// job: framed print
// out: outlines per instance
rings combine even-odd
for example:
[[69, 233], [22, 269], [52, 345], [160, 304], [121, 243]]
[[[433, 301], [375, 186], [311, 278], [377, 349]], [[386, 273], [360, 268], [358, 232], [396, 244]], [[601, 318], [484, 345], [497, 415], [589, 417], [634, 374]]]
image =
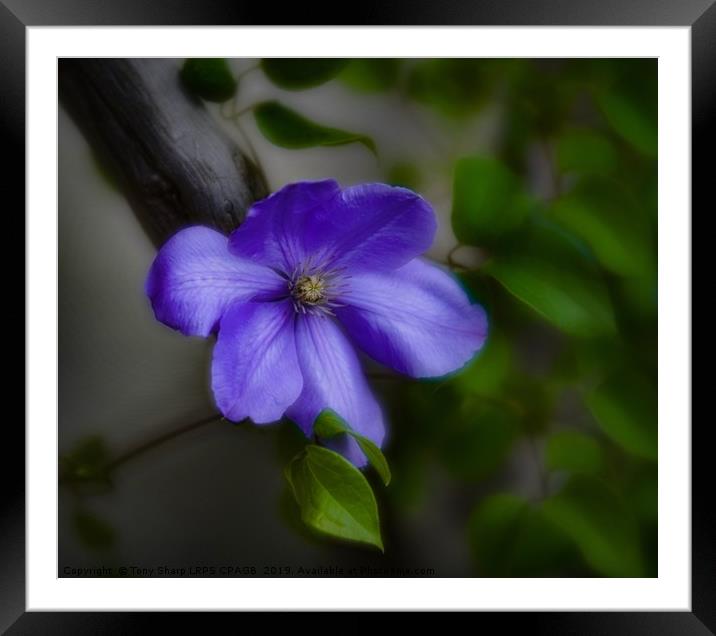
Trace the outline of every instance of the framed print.
[[435, 17], [426, 4], [401, 21], [384, 8], [357, 26], [266, 26], [258, 14], [217, 2], [149, 13], [139, 6], [79, 10], [72, 3], [1, 6], [3, 54], [3, 121], [8, 147], [20, 156], [26, 128], [26, 170], [14, 162], [7, 184], [26, 205], [26, 431], [7, 443], [25, 449], [25, 486], [13, 468], [3, 522], [3, 627], [14, 633], [139, 631], [151, 611], [482, 610], [494, 619], [553, 633], [709, 633], [713, 628], [713, 554], [704, 480], [696, 475], [708, 446], [691, 419], [691, 205], [705, 195], [705, 163], [696, 161], [713, 107], [711, 69], [716, 12], [709, 2], [654, 7], [570, 5], [557, 12], [546, 3], [475, 7], [469, 16], [451, 3]]

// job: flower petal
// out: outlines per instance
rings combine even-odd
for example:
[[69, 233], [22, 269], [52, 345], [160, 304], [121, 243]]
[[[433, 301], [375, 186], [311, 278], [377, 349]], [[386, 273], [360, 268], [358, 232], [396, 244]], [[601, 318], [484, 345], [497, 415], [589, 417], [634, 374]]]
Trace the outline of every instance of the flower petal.
[[392, 273], [366, 273], [352, 277], [349, 290], [341, 299], [347, 306], [336, 309], [336, 314], [353, 340], [369, 355], [386, 366], [414, 377], [432, 377], [444, 375], [460, 368], [483, 346], [487, 333], [487, 320], [485, 312], [480, 305], [472, 304], [456, 280], [445, 271], [420, 259], [416, 259]]
[[289, 274], [308, 257], [307, 241], [316, 236], [316, 228], [312, 227], [315, 220], [323, 218], [328, 214], [331, 202], [339, 196], [341, 187], [333, 180], [310, 182], [300, 182], [288, 185], [253, 205], [248, 212], [245, 220], [230, 236], [230, 248], [233, 253], [271, 267], [277, 267]]
[[150, 299], [157, 319], [167, 325], [187, 335], [207, 336], [213, 331], [226, 308], [235, 300], [247, 300], [260, 293], [278, 290], [285, 284], [277, 274], [268, 268], [237, 258], [228, 251], [228, 239], [220, 233], [207, 227], [195, 226], [180, 231], [162, 246], [152, 265], [145, 286], [145, 291]]
[[217, 343], [214, 349], [212, 367], [212, 387], [217, 405], [227, 419], [238, 421], [248, 417], [258, 424], [272, 422], [281, 418], [285, 411], [300, 395], [303, 383], [297, 359], [294, 332], [295, 312], [288, 301], [234, 303], [221, 320]]
[[387, 271], [402, 266], [428, 249], [432, 243], [436, 232], [436, 221], [433, 209], [423, 198], [408, 189], [380, 184], [366, 184], [345, 189], [341, 196], [341, 204], [325, 222], [330, 225], [323, 233], [327, 240], [326, 249], [332, 250], [335, 265], [344, 266], [352, 270], [358, 269]]
[[350, 187], [341, 191], [336, 181], [329, 181], [295, 183], [287, 186], [252, 207], [244, 223], [230, 237], [231, 250], [238, 255], [291, 272], [310, 258], [313, 265], [379, 270], [395, 269], [424, 252], [432, 243], [436, 229], [435, 215], [430, 205], [418, 195], [409, 190], [377, 183]]
[[[329, 318], [302, 314], [296, 322], [296, 346], [304, 383], [303, 390], [299, 398], [287, 411], [286, 415], [297, 423], [307, 435], [311, 434], [314, 421], [323, 409], [330, 408], [344, 418], [351, 428], [380, 445], [384, 437], [384, 426], [382, 412], [367, 383], [355, 351], [336, 323]], [[332, 446], [356, 465], [365, 465], [366, 458], [352, 439], [344, 436]]]

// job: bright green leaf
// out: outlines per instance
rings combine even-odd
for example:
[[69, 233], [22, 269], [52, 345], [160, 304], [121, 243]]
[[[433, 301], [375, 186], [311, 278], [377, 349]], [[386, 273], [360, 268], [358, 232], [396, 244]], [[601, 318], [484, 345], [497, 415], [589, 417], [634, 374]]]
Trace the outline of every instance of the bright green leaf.
[[386, 486], [391, 482], [391, 473], [387, 460], [378, 446], [371, 440], [366, 437], [359, 434], [351, 429], [347, 422], [336, 413], [329, 409], [324, 409], [318, 416], [314, 423], [314, 431], [318, 437], [328, 439], [343, 434], [347, 434], [354, 438], [357, 443]]
[[658, 448], [658, 435], [657, 396], [656, 389], [636, 373], [631, 371], [619, 371], [610, 377], [587, 396], [587, 405], [606, 435], [630, 453], [656, 461]]
[[181, 70], [181, 78], [184, 84], [189, 91], [207, 101], [220, 103], [228, 100], [235, 94], [238, 84], [232, 73], [225, 58], [193, 58], [186, 60]]
[[340, 73], [350, 60], [330, 58], [267, 58], [261, 60], [260, 64], [263, 71], [275, 85], [287, 90], [302, 90], [320, 85], [328, 81]]
[[307, 118], [275, 101], [267, 101], [259, 104], [255, 107], [254, 114], [258, 128], [269, 141], [278, 146], [291, 149], [299, 149], [320, 146], [337, 146], [356, 142], [362, 144], [375, 154], [376, 150], [373, 140], [367, 136], [321, 125]]
[[472, 513], [468, 526], [470, 546], [481, 575], [498, 577], [543, 576], [554, 574], [571, 554], [572, 550], [566, 536], [555, 526], [545, 519], [540, 509], [533, 506], [521, 497], [505, 494], [497, 494], [484, 499]]
[[287, 470], [287, 477], [298, 503], [304, 523], [319, 531], [338, 538], [370, 544], [383, 550], [377, 504], [373, 493], [364, 475], [341, 455], [325, 448], [314, 445], [310, 445], [292, 461]]
[[543, 503], [543, 511], [548, 519], [563, 530], [575, 542], [587, 563], [602, 575], [614, 577], [643, 577], [643, 566], [636, 522], [631, 513], [620, 499], [604, 484], [595, 478], [575, 475], [563, 490]]
[[548, 439], [545, 452], [545, 462], [547, 467], [552, 470], [564, 470], [576, 473], [595, 474], [601, 471], [603, 464], [602, 451], [597, 441], [590, 437], [577, 431], [563, 430], [555, 433]]
[[534, 225], [512, 237], [510, 246], [499, 253], [483, 269], [495, 278], [513, 295], [531, 307], [549, 321], [569, 334], [587, 336], [614, 332], [615, 326], [612, 306], [605, 286], [594, 263], [572, 238], [555, 228]]
[[452, 226], [456, 237], [461, 243], [478, 246], [489, 245], [520, 225], [528, 215], [533, 205], [532, 201], [523, 191], [518, 180], [504, 165], [495, 159], [478, 156], [460, 159], [456, 164], [453, 185]]

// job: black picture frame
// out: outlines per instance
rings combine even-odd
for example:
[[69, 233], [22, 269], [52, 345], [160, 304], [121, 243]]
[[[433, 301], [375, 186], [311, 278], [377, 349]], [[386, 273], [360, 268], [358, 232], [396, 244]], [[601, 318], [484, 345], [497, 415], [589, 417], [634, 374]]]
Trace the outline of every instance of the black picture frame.
[[[716, 17], [715, 0], [513, 0], [498, 2], [491, 0], [440, 0], [399, 0], [392, 3], [364, 0], [349, 13], [352, 25], [513, 25], [610, 26], [691, 26], [692, 53], [692, 207], [706, 213], [708, 182], [713, 179], [706, 153], [711, 150], [710, 121], [716, 111]], [[89, 0], [0, 0], [0, 135], [5, 160], [4, 189], [6, 232], [10, 233], [9, 219], [19, 222], [25, 203], [25, 55], [26, 28], [31, 26], [128, 25], [263, 25], [276, 20], [276, 11], [264, 3], [230, 2], [222, 0], [125, 0], [121, 2], [93, 2]], [[716, 519], [707, 468], [711, 451], [705, 436], [711, 422], [703, 420], [692, 426], [692, 612], [554, 612], [486, 613], [480, 620], [480, 629], [486, 629], [485, 621], [499, 625], [500, 631], [525, 629], [532, 633], [609, 634], [716, 634]], [[0, 629], [10, 634], [123, 634], [168, 627], [177, 617], [184, 628], [203, 629], [223, 617], [216, 613], [170, 615], [106, 612], [25, 612], [25, 437], [18, 418], [7, 417], [3, 427], [2, 498], [0, 513]], [[334, 25], [340, 18], [335, 8], [313, 7], [282, 5], [282, 20], [291, 25]]]

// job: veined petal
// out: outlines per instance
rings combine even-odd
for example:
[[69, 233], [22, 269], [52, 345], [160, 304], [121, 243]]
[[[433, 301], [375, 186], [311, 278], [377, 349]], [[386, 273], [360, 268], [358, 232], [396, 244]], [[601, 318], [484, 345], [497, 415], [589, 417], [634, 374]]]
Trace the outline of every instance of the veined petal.
[[236, 257], [229, 252], [227, 237], [216, 231], [206, 227], [195, 226], [180, 231], [162, 246], [153, 263], [145, 284], [145, 289], [158, 320], [186, 335], [208, 336], [214, 330], [223, 313], [233, 301], [249, 299], [259, 294], [264, 294], [281, 289], [285, 284], [277, 274], [268, 268]]
[[[300, 366], [303, 377], [303, 391], [298, 399], [287, 411], [286, 415], [297, 423], [307, 435], [311, 434], [314, 421], [323, 409], [330, 408], [341, 416], [353, 430], [367, 437], [380, 446], [384, 437], [384, 426], [382, 412], [367, 383], [355, 351], [336, 323], [329, 318], [303, 314], [296, 321], [296, 344]], [[356, 465], [365, 465], [366, 458], [353, 440], [345, 437], [332, 446]]]
[[230, 248], [234, 253], [267, 265], [282, 267], [287, 274], [307, 262], [328, 269], [340, 267], [364, 270], [393, 270], [421, 254], [431, 245], [436, 231], [435, 216], [430, 204], [410, 190], [378, 183], [350, 187], [342, 190], [334, 180], [315, 182], [305, 182], [288, 185], [252, 207], [244, 223], [230, 237]]
[[487, 318], [483, 307], [472, 303], [456, 280], [445, 271], [420, 259], [415, 260], [391, 273], [364, 273], [353, 277], [350, 282], [350, 290], [340, 298], [347, 306], [336, 309], [336, 314], [353, 340], [369, 355], [386, 366], [414, 377], [432, 377], [444, 375], [461, 368], [484, 344], [487, 334]]
[[218, 408], [228, 420], [238, 421], [248, 417], [258, 424], [272, 422], [281, 418], [287, 407], [295, 401], [301, 392], [303, 383], [297, 359], [294, 333], [295, 313], [288, 301], [264, 302], [235, 303], [230, 307], [221, 320], [217, 343], [214, 349], [212, 367], [212, 387]]
[[433, 242], [437, 226], [433, 209], [423, 198], [408, 189], [377, 183], [346, 188], [341, 195], [341, 204], [326, 221], [330, 228], [324, 231], [324, 247], [334, 258], [335, 266], [343, 266], [350, 270], [389, 271], [401, 266], [425, 252]]
[[253, 205], [248, 212], [245, 220], [230, 236], [230, 248], [233, 253], [268, 266], [281, 268], [285, 273], [290, 273], [307, 259], [310, 247], [307, 243], [315, 233], [314, 222], [325, 217], [329, 212], [330, 203], [340, 195], [340, 186], [332, 180], [301, 182], [288, 185]]

